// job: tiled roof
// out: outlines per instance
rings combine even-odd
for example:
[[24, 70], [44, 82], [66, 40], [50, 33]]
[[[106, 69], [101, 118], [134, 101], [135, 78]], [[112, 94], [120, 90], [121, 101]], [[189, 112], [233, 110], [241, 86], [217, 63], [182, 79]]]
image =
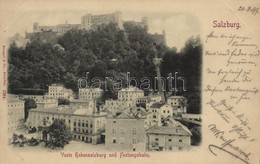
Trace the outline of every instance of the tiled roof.
[[160, 108], [165, 104], [163, 103], [155, 103], [151, 105], [150, 108]]
[[88, 114], [87, 110], [88, 112], [88, 109], [79, 109], [75, 110], [76, 111], [72, 114], [79, 115], [87, 115]]
[[48, 109], [42, 108], [34, 108], [29, 110], [30, 113], [30, 111], [35, 112], [47, 113], [54, 114], [59, 114], [74, 115], [91, 116], [97, 116], [97, 117], [101, 116], [105, 116], [108, 114], [103, 112], [97, 113], [96, 113], [89, 115], [87, 113], [88, 109], [84, 108], [77, 107], [65, 106], [58, 106], [60, 107], [52, 108], [46, 108]]
[[116, 118], [123, 119], [123, 118], [126, 119], [133, 119], [134, 117], [128, 113], [124, 112], [121, 113], [121, 114], [116, 117]]
[[[175, 135], [192, 135], [190, 131], [189, 131], [187, 127], [186, 127], [180, 123], [178, 122], [174, 122], [176, 123], [173, 123], [167, 126], [161, 126], [161, 127], [157, 125], [154, 126], [148, 129], [147, 132], [149, 134], [158, 134]], [[176, 130], [177, 129], [179, 130]]]
[[142, 119], [146, 118], [149, 113], [150, 115], [150, 112], [146, 112], [144, 108], [140, 107], [131, 107], [127, 109], [126, 109], [119, 114], [118, 115], [114, 115], [112, 116], [113, 118], [124, 119]]
[[51, 108], [44, 109], [46, 108], [38, 108], [30, 109], [29, 111], [41, 112], [48, 113], [63, 114], [71, 114], [71, 115], [79, 108], [68, 107], [70, 106], [66, 107], [65, 106], [61, 107]]
[[186, 97], [180, 96], [171, 96], [167, 98], [170, 99], [175, 99], [184, 98]]

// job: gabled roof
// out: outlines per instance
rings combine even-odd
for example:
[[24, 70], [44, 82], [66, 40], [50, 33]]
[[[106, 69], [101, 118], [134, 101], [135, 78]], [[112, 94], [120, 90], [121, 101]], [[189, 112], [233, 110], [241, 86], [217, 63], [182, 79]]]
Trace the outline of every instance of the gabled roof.
[[173, 135], [180, 135], [191, 136], [192, 134], [188, 129], [187, 127], [176, 121], [175, 122], [170, 124], [167, 126], [160, 126], [156, 125], [152, 127], [147, 130], [147, 134], [156, 134]]
[[121, 114], [116, 117], [116, 118], [123, 119], [121, 118], [127, 119], [131, 119], [135, 118], [131, 115], [127, 113], [123, 112]]
[[168, 99], [177, 99], [186, 98], [183, 96], [172, 96], [168, 97]]
[[150, 108], [160, 108], [165, 104], [163, 103], [155, 103], [151, 105]]
[[131, 107], [127, 109], [126, 109], [120, 113], [119, 113], [112, 115], [112, 118], [125, 119], [144, 119], [152, 112], [146, 112], [144, 108], [140, 107]]

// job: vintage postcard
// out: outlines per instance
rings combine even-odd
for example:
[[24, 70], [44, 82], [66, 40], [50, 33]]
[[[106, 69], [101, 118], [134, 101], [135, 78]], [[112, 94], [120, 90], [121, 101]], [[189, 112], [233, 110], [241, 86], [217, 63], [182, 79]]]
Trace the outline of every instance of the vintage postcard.
[[0, 32], [1, 68], [0, 74], [1, 108], [0, 118], [1, 122], [0, 135], [1, 146], [0, 163], [22, 163], [26, 164], [43, 163], [181, 163], [219, 163], [256, 164], [260, 162], [260, 132], [259, 128], [260, 104], [259, 88], [260, 80], [260, 21], [260, 2], [256, 0], [245, 1], [241, 0], [215, 1], [198, 0], [194, 1], [165, 0], [123, 1], [60, 0], [50, 1], [16, 0], [6, 1], [1, 0]]

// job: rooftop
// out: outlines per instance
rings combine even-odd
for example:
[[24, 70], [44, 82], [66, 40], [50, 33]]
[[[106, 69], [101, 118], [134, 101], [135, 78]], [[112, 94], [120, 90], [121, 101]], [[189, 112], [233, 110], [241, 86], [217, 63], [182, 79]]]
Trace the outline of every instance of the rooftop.
[[116, 114], [112, 115], [112, 118], [125, 119], [145, 119], [147, 116], [148, 114], [149, 116], [150, 112], [146, 112], [144, 108], [140, 107], [131, 107], [127, 109], [126, 109], [120, 113], [118, 115], [118, 113], [115, 115]]
[[92, 101], [92, 99], [74, 99], [69, 102], [73, 103], [88, 103]]
[[108, 114], [103, 112], [99, 113], [94, 113], [90, 115], [87, 113], [89, 112], [87, 112], [89, 108], [88, 109], [75, 106], [64, 105], [62, 106], [51, 108], [46, 109], [44, 108], [34, 108], [29, 110], [29, 112], [37, 112], [44, 113], [59, 114], [70, 115], [87, 116], [104, 116]]
[[124, 88], [119, 91], [144, 91], [136, 87], [130, 86], [131, 87]]
[[160, 108], [166, 104], [163, 103], [156, 103], [152, 104], [150, 108]]
[[168, 97], [168, 99], [175, 99], [186, 98], [183, 96], [172, 96]]
[[15, 95], [8, 94], [8, 97], [7, 95], [8, 102], [23, 102], [25, 101], [21, 100]]
[[188, 129], [188, 128], [180, 123], [181, 122], [174, 121], [174, 122], [170, 124], [167, 126], [160, 126], [156, 125], [148, 129], [147, 132], [149, 134], [159, 134], [176, 135], [180, 135], [191, 136], [192, 134]]
[[104, 91], [102, 89], [98, 88], [79, 88], [80, 91], [101, 91], [99, 92]]
[[74, 112], [79, 108], [73, 108], [69, 106], [58, 106], [60, 107], [49, 108], [45, 109], [47, 108], [35, 108], [28, 110], [30, 111], [39, 112], [48, 113], [63, 114], [72, 114], [70, 115], [74, 114]]

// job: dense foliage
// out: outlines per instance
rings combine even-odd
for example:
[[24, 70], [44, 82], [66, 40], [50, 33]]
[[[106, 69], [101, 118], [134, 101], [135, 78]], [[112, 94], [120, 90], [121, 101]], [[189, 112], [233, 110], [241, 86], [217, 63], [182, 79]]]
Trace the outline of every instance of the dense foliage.
[[70, 101], [67, 99], [60, 99], [62, 98], [58, 99], [58, 105], [70, 105]]
[[65, 121], [58, 119], [56, 119], [50, 126], [48, 132], [48, 133], [50, 136], [48, 142], [47, 140], [47, 145], [51, 147], [51, 148], [58, 147], [62, 147], [62, 148], [67, 144], [68, 144], [71, 139], [71, 134], [69, 128], [66, 126]]
[[25, 101], [24, 113], [25, 117], [24, 115], [25, 121], [26, 121], [28, 117], [29, 113], [29, 110], [32, 108], [36, 108], [37, 106], [35, 100], [30, 98], [26, 98], [24, 99]]
[[[124, 23], [124, 30], [119, 29], [116, 25], [112, 23], [108, 25], [101, 25], [95, 30], [85, 31], [87, 30], [77, 30], [73, 29], [69, 31], [62, 36], [58, 38], [58, 44], [44, 42], [39, 39], [27, 44], [25, 48], [19, 48], [14, 44], [10, 45], [9, 52], [9, 93], [13, 93], [13, 91], [23, 88], [47, 89], [48, 85], [55, 83], [62, 83], [68, 88], [72, 89], [77, 92], [78, 78], [86, 76], [86, 72], [90, 72], [88, 79], [99, 77], [103, 79], [106, 77], [117, 77], [126, 78], [126, 72], [130, 72], [132, 77], [139, 79], [143, 77], [149, 77], [153, 79], [156, 76], [155, 67], [153, 63], [154, 52], [151, 48], [154, 42], [146, 27], [142, 27], [129, 23]], [[201, 62], [201, 43], [199, 38], [191, 38], [180, 52], [169, 48], [163, 44], [157, 44], [157, 50], [158, 56], [163, 57], [162, 70], [162, 75], [166, 77], [170, 71], [173, 73], [178, 71], [180, 76], [187, 78], [187, 92], [178, 92], [177, 95], [188, 96], [188, 105], [194, 106], [193, 113], [199, 113], [200, 88]], [[117, 92], [112, 91], [113, 81], [108, 81], [108, 90], [104, 95], [102, 99], [113, 98], [117, 97]]]

